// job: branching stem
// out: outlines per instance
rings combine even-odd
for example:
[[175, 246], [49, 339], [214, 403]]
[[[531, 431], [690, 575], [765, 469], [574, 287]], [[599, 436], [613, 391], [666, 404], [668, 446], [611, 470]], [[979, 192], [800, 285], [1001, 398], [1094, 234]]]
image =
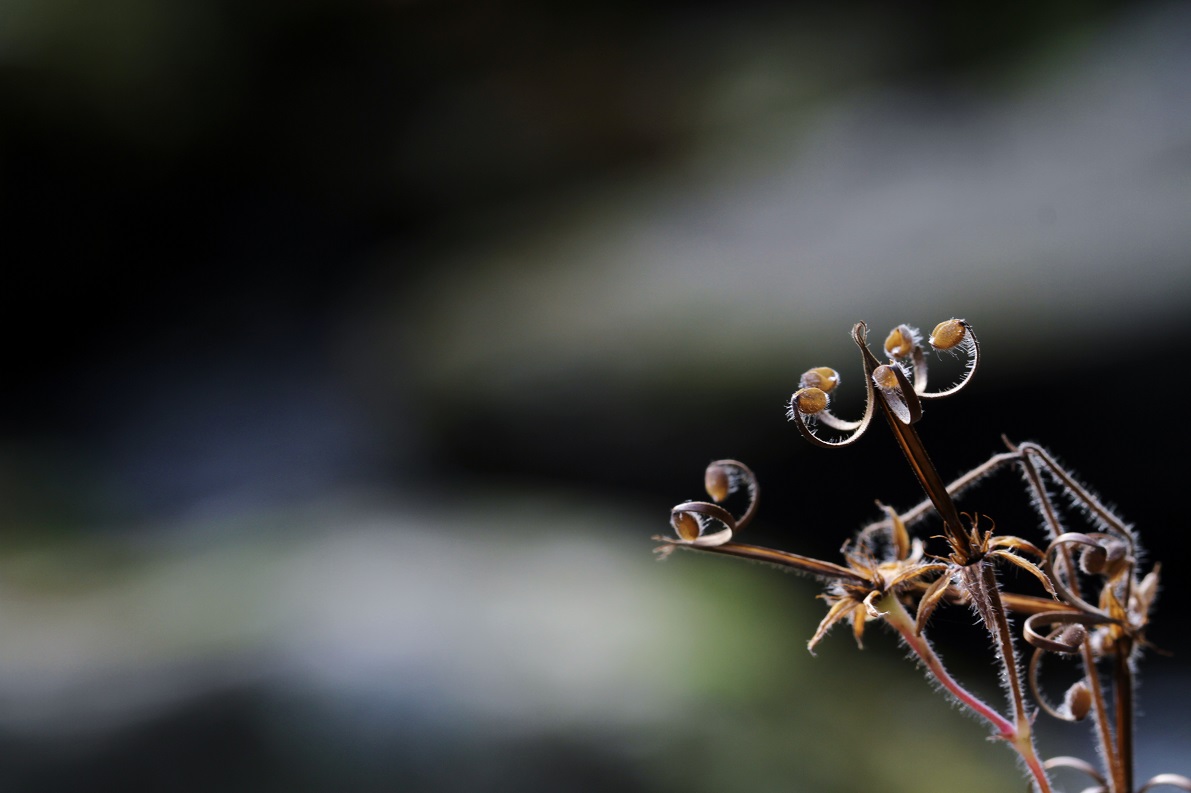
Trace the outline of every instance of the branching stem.
[[883, 613], [884, 619], [897, 630], [907, 645], [925, 667], [929, 675], [934, 679], [961, 704], [991, 724], [999, 737], [1009, 743], [1023, 760], [1040, 793], [1050, 793], [1052, 789], [1046, 771], [1035, 750], [1028, 718], [1010, 720], [980, 698], [965, 688], [951, 676], [925, 637], [917, 632], [915, 621], [894, 594], [888, 594], [874, 605]]

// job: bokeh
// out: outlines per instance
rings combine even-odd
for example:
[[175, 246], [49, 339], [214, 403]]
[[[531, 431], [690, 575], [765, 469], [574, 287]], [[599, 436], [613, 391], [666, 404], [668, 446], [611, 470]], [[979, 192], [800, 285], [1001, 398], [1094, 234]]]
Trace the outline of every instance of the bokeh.
[[[888, 327], [966, 317], [979, 332], [986, 360], [969, 390], [930, 406], [920, 431], [944, 476], [956, 476], [1002, 448], [1002, 435], [1044, 443], [1136, 525], [1165, 578], [1139, 688], [1138, 775], [1191, 771], [1191, 638], [1187, 634], [1187, 420], [1182, 355], [1191, 343], [1191, 11], [1181, 3], [1070, 2], [1002, 3], [536, 3], [525, 0], [212, 2], [13, 0], [0, 4], [0, 189], [6, 350], [0, 414], [0, 789], [7, 791], [856, 791], [1024, 790], [1011, 754], [932, 690], [887, 632], [870, 629], [863, 652], [839, 629], [810, 656], [804, 646], [824, 612], [815, 582], [744, 563], [683, 553], [656, 563], [649, 536], [666, 531], [670, 505], [699, 495], [703, 466], [721, 456], [748, 461], [762, 482], [753, 541], [828, 558], [885, 503], [906, 509], [922, 496], [882, 427], [846, 451], [811, 449], [782, 417], [801, 370], [821, 364], [841, 370], [844, 413], [860, 393], [851, 324], [866, 319], [880, 340]], [[967, 613], [953, 607], [935, 616], [946, 657], [973, 687], [1000, 698], [986, 643]], [[1038, 530], [1020, 480], [1008, 474], [961, 505], [1026, 537]], [[1042, 753], [1093, 756], [1083, 726], [1041, 724]]]

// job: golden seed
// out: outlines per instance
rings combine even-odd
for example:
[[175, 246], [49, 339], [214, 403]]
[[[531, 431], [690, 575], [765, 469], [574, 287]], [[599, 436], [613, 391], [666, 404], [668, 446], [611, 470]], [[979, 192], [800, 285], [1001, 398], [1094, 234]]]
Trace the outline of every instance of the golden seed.
[[953, 318], [938, 324], [934, 329], [929, 339], [931, 346], [938, 350], [951, 350], [962, 342], [966, 334], [966, 327], [963, 320]]
[[915, 332], [906, 325], [902, 324], [892, 330], [885, 340], [884, 346], [885, 354], [894, 359], [900, 359], [908, 356], [912, 353], [915, 343], [914, 338]]
[[710, 497], [717, 503], [721, 502], [729, 495], [731, 480], [729, 471], [725, 466], [712, 464], [705, 471], [705, 488]]
[[899, 388], [899, 382], [893, 366], [889, 365], [882, 365], [877, 367], [873, 371], [872, 378], [875, 385], [879, 388], [885, 390], [895, 390]]
[[835, 369], [828, 367], [817, 367], [804, 372], [800, 379], [800, 387], [815, 387], [828, 394], [832, 392], [839, 383], [839, 376]]
[[797, 410], [803, 414], [815, 414], [822, 411], [827, 407], [829, 400], [827, 393], [819, 387], [807, 387], [799, 390], [792, 396], [792, 401]]
[[673, 513], [671, 520], [672, 525], [680, 539], [689, 542], [696, 540], [700, 535], [700, 525], [698, 520], [692, 515], [686, 512]]

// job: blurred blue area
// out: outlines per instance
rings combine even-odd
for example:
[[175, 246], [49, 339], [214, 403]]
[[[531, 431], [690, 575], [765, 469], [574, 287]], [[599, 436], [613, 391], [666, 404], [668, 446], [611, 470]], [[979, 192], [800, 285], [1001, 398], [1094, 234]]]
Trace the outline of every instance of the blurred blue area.
[[[1134, 522], [1167, 577], [1151, 640], [1176, 654], [1145, 659], [1138, 773], [1191, 772], [1188, 726], [1180, 713], [1191, 647], [1177, 623], [1191, 596], [1176, 563], [1188, 553], [1180, 501], [1190, 429], [1176, 402], [1191, 290], [1191, 15], [1182, 3], [1038, 3], [1029, 8], [745, 3], [550, 5], [527, 3], [105, 3], [102, 10], [42, 0], [0, 9], [0, 182], [6, 286], [0, 319], [9, 338], [0, 437], [0, 789], [17, 791], [198, 790], [915, 790], [999, 790], [1020, 783], [1010, 753], [986, 746], [984, 728], [950, 709], [877, 630], [861, 654], [841, 630], [812, 659], [803, 649], [823, 613], [815, 583], [683, 553], [658, 566], [649, 553], [670, 504], [695, 495], [707, 460], [735, 456], [755, 467], [764, 493], [755, 541], [830, 558], [881, 500], [905, 508], [920, 498], [892, 445], [876, 439], [837, 455], [808, 448], [782, 420], [783, 403], [804, 368], [830, 363], [855, 386], [848, 328], [967, 317], [980, 332], [986, 360], [972, 390], [931, 410], [921, 432], [947, 477], [997, 452], [1001, 433], [1047, 444]], [[949, 660], [998, 698], [967, 613], [940, 615]], [[1012, 480], [973, 497], [970, 507], [1028, 534], [1029, 506]], [[1042, 751], [1088, 754], [1083, 728], [1050, 727]]]

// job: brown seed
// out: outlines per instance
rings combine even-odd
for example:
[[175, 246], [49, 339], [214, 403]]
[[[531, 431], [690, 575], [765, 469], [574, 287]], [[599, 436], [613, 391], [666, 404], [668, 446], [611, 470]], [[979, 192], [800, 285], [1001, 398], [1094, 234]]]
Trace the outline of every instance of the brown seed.
[[822, 411], [827, 407], [829, 400], [827, 393], [818, 387], [807, 387], [799, 390], [792, 396], [792, 403], [801, 414], [812, 415]]
[[1069, 713], [1075, 720], [1083, 720], [1090, 712], [1092, 705], [1092, 695], [1088, 686], [1085, 681], [1081, 680], [1073, 684], [1066, 693], [1064, 702]]
[[828, 394], [832, 392], [839, 383], [840, 378], [836, 370], [829, 367], [817, 367], [804, 372], [800, 379], [800, 388], [815, 387]]
[[872, 378], [875, 385], [882, 390], [895, 390], [899, 388], [899, 382], [893, 366], [889, 365], [882, 365], [873, 370]]
[[892, 330], [885, 340], [884, 347], [885, 352], [890, 358], [899, 359], [909, 356], [913, 351], [915, 344], [915, 331], [908, 326], [903, 324]]
[[705, 490], [716, 503], [722, 502], [731, 492], [731, 478], [729, 470], [723, 465], [711, 464], [705, 471]]
[[679, 539], [689, 542], [696, 540], [700, 535], [700, 523], [692, 514], [685, 512], [672, 513], [671, 522]]
[[962, 342], [966, 334], [966, 325], [963, 320], [953, 318], [938, 324], [934, 329], [929, 339], [931, 346], [938, 350], [951, 350]]

